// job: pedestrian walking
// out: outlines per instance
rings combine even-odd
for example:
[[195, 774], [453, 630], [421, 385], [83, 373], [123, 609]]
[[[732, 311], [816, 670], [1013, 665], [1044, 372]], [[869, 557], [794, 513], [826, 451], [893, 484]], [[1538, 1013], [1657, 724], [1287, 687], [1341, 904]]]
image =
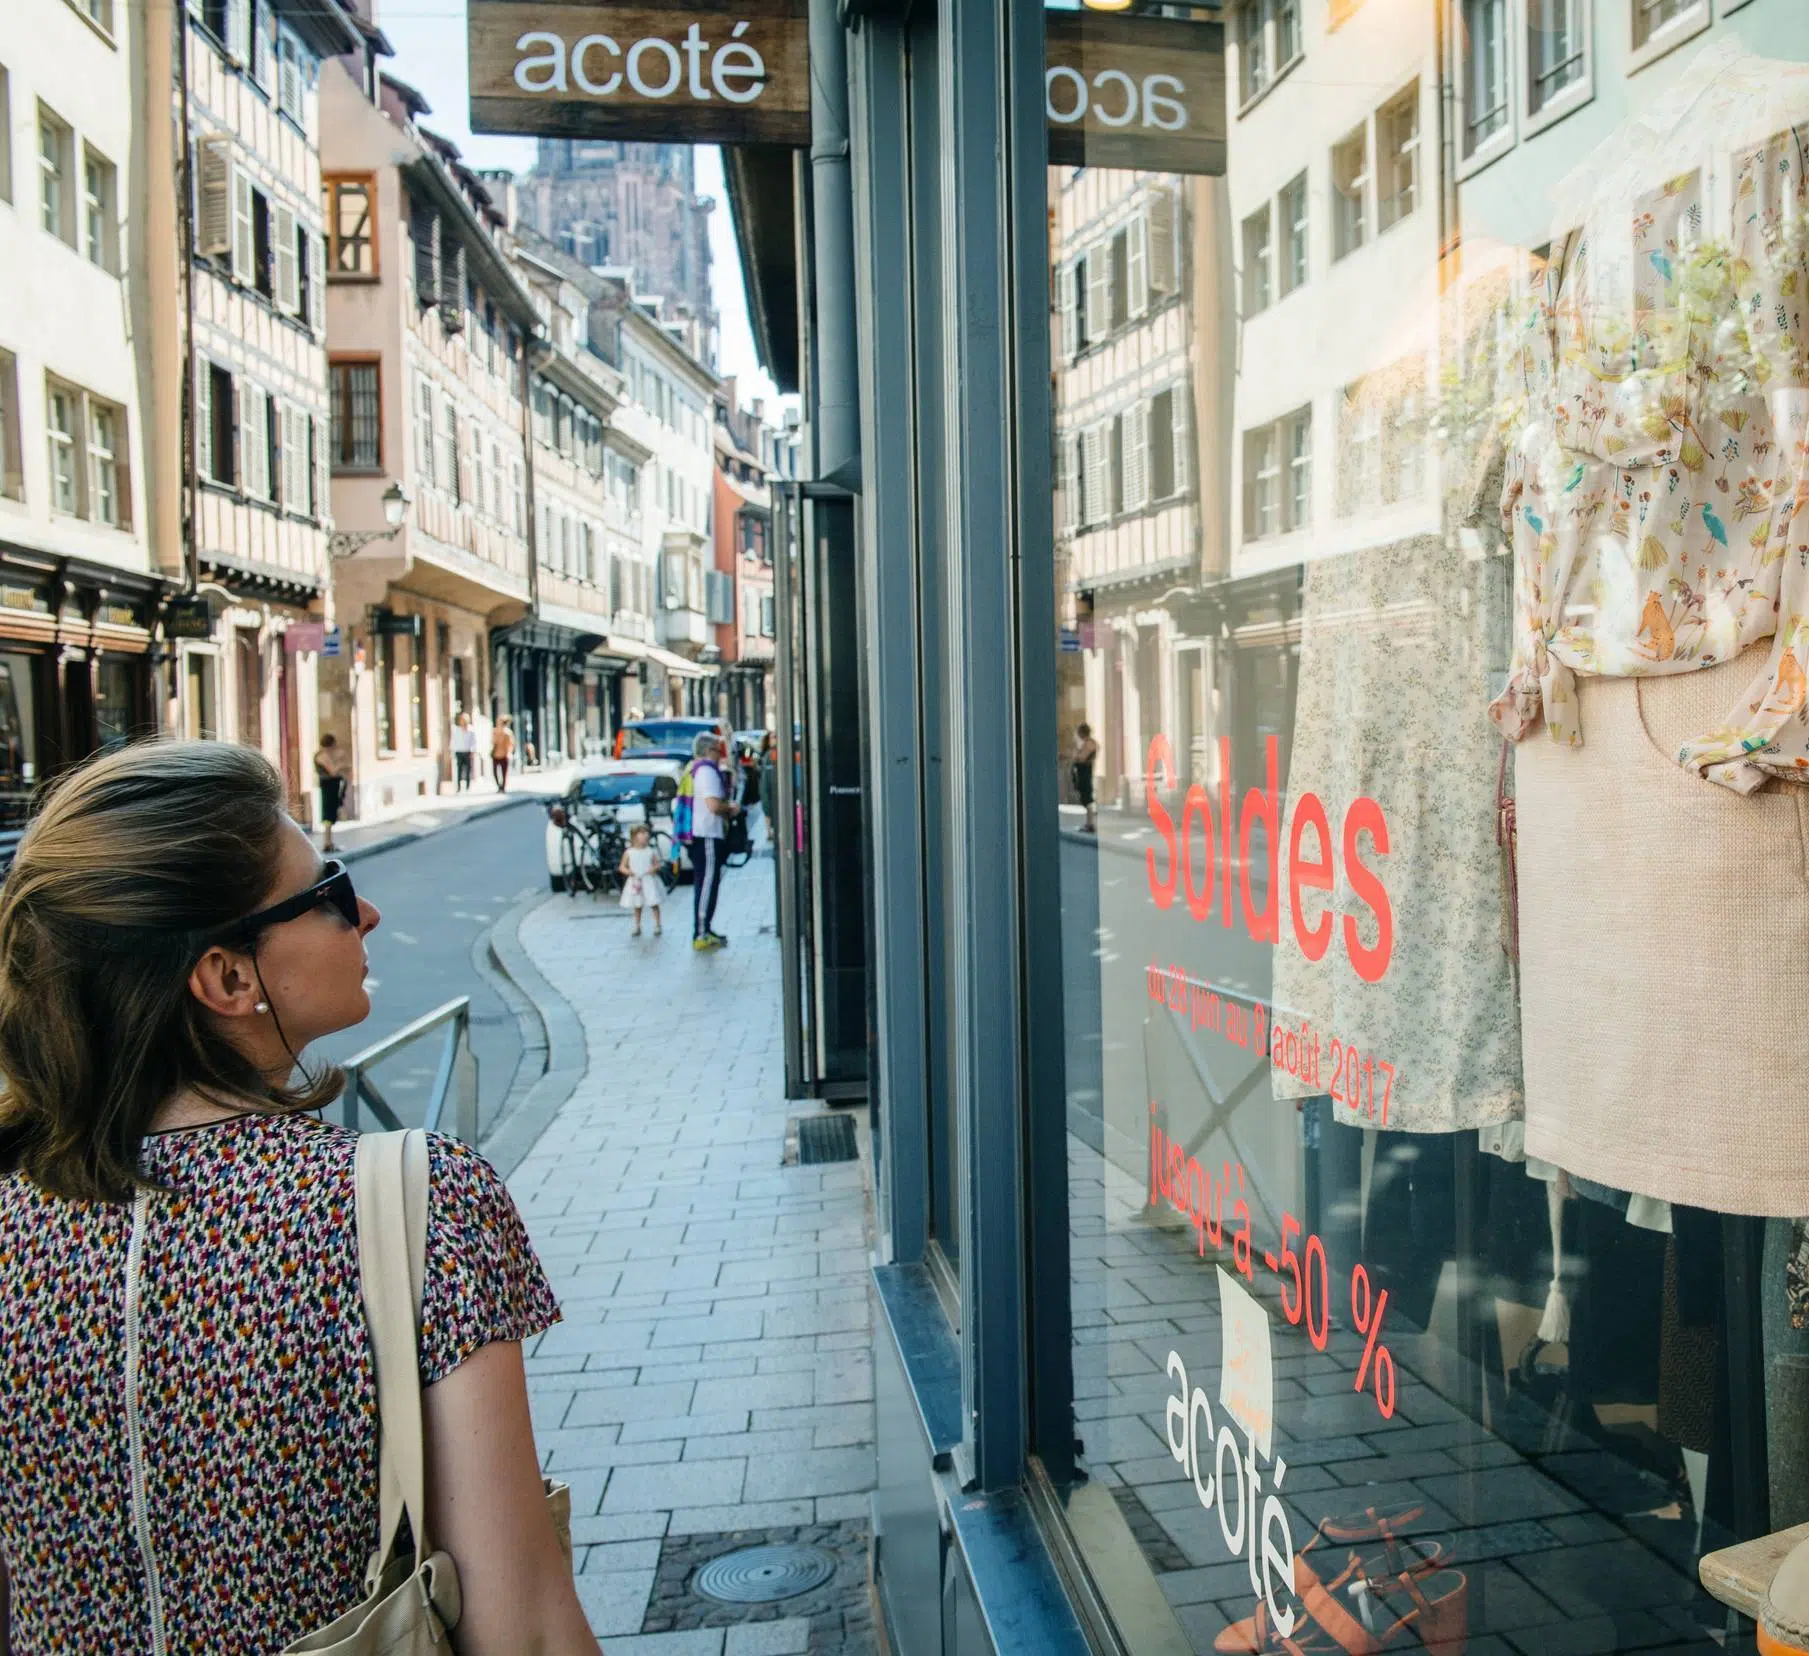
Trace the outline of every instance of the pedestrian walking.
[[1077, 726], [1075, 742], [1071, 757], [1071, 777], [1077, 799], [1084, 806], [1085, 814], [1082, 833], [1097, 834], [1097, 816], [1094, 785], [1094, 769], [1100, 749], [1088, 724], [1083, 722]]
[[[0, 1647], [17, 1651], [160, 1651], [269, 1656], [366, 1604], [366, 1563], [383, 1532], [376, 1382], [362, 1301], [353, 1132], [310, 1117], [339, 1094], [341, 1074], [301, 1060], [311, 1043], [366, 1018], [366, 939], [381, 917], [285, 814], [285, 785], [260, 753], [233, 743], [135, 744], [72, 771], [51, 786], [0, 891], [0, 1330], [8, 1377], [0, 1393]], [[428, 1134], [424, 1295], [418, 1367], [426, 1462], [422, 1535], [457, 1564], [460, 1656], [597, 1656], [544, 1495], [520, 1346], [555, 1323], [559, 1311], [506, 1187], [475, 1150]], [[386, 1377], [383, 1430], [406, 1423], [413, 1376]]]
[[775, 738], [772, 730], [762, 732], [759, 750], [758, 767], [760, 794], [768, 844], [775, 844], [774, 815], [778, 805], [777, 788], [777, 759]]
[[721, 767], [722, 743], [716, 735], [704, 732], [696, 737], [690, 775], [692, 786], [692, 817], [688, 852], [693, 870], [694, 922], [693, 948], [701, 951], [726, 946], [727, 939], [714, 931], [713, 922], [721, 881], [727, 824], [742, 808], [731, 799], [729, 785]]
[[321, 819], [323, 826], [322, 848], [329, 852], [335, 849], [334, 830], [342, 811], [346, 784], [347, 755], [340, 747], [334, 734], [330, 731], [322, 734], [314, 760], [321, 805]]
[[621, 906], [634, 912], [633, 937], [642, 935], [643, 910], [651, 909], [654, 936], [663, 936], [661, 905], [664, 888], [660, 874], [664, 861], [652, 843], [650, 828], [642, 822], [631, 829], [628, 843], [617, 870], [624, 878]]
[[451, 739], [451, 745], [455, 768], [455, 792], [469, 791], [473, 778], [474, 761], [477, 747], [477, 735], [468, 712], [460, 711], [456, 717]]
[[512, 717], [505, 714], [499, 717], [493, 730], [491, 740], [491, 755], [493, 775], [498, 793], [505, 792], [510, 762], [515, 750], [515, 740]]

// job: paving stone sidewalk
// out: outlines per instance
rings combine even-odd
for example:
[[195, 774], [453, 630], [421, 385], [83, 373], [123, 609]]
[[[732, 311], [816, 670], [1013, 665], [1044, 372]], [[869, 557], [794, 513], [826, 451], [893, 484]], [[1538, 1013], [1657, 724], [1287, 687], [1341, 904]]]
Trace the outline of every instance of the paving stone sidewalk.
[[726, 1537], [747, 1530], [749, 1542], [867, 1521], [874, 1473], [867, 1163], [782, 1166], [787, 1119], [816, 1107], [784, 1100], [778, 944], [773, 933], [773, 865], [764, 856], [726, 876], [716, 922], [732, 946], [701, 956], [690, 948], [690, 887], [670, 894], [664, 938], [629, 938], [631, 919], [609, 900], [552, 898], [523, 922], [520, 940], [535, 965], [579, 1014], [588, 1050], [584, 1079], [508, 1180], [562, 1304], [565, 1320], [527, 1349], [537, 1436], [548, 1471], [572, 1485], [579, 1590], [608, 1656], [862, 1656], [874, 1649], [865, 1581], [840, 1579], [834, 1604], [820, 1594], [753, 1614], [685, 1597], [686, 1560], [728, 1550]]

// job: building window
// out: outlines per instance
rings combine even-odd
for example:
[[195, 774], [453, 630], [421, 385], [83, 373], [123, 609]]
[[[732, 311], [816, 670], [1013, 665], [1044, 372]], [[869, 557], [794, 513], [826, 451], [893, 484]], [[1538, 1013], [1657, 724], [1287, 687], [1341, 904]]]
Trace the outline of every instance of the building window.
[[1369, 145], [1368, 126], [1367, 122], [1361, 124], [1332, 150], [1333, 212], [1333, 261], [1346, 257], [1364, 244], [1367, 230], [1367, 199], [1369, 180]]
[[1417, 205], [1420, 88], [1417, 79], [1377, 112], [1376, 137], [1378, 160], [1378, 231], [1384, 232], [1412, 213]]
[[22, 465], [22, 435], [18, 396], [16, 357], [12, 353], [0, 350], [0, 497], [22, 501], [24, 495]]
[[114, 165], [90, 147], [84, 153], [84, 253], [91, 263], [110, 273], [118, 273], [117, 194], [117, 177]]
[[200, 473], [211, 481], [230, 486], [238, 481], [238, 391], [234, 377], [229, 371], [214, 364], [203, 362], [198, 366], [196, 428]]
[[73, 389], [52, 383], [47, 389], [47, 435], [52, 504], [54, 511], [72, 516], [79, 515], [81, 506], [80, 471], [78, 455], [79, 396]]
[[1527, 0], [1528, 86], [1528, 110], [1535, 116], [1548, 108], [1561, 93], [1582, 81], [1586, 73], [1587, 29], [1583, 11], [1586, 0]]
[[1189, 404], [1185, 388], [1177, 384], [1159, 392], [1149, 403], [1147, 427], [1148, 500], [1153, 504], [1181, 496], [1187, 491], [1189, 474], [1188, 445], [1190, 439]]
[[8, 71], [4, 65], [0, 65], [0, 200], [10, 203], [13, 199], [12, 178], [10, 83]]
[[735, 617], [735, 586], [732, 575], [713, 570], [706, 572], [706, 620], [713, 624], [726, 625], [733, 624]]
[[1266, 309], [1271, 302], [1272, 290], [1270, 269], [1272, 212], [1267, 202], [1242, 222], [1242, 308], [1244, 317], [1251, 317]]
[[1424, 368], [1421, 362], [1408, 358], [1347, 387], [1339, 410], [1336, 509], [1340, 518], [1420, 500], [1426, 493], [1423, 398]]
[[91, 513], [94, 520], [115, 527], [123, 527], [126, 519], [121, 488], [123, 451], [123, 412], [111, 405], [89, 398], [87, 405], [87, 436]]
[[38, 123], [41, 223], [44, 230], [72, 246], [76, 245], [75, 205], [73, 198], [73, 134], [69, 127], [40, 103]]
[[774, 638], [776, 631], [776, 599], [770, 595], [763, 595], [760, 601], [760, 630], [763, 637]]
[[114, 32], [114, 11], [113, 0], [82, 0], [82, 9], [91, 21], [105, 33], [111, 36]]
[[375, 362], [335, 362], [330, 365], [332, 436], [332, 464], [335, 470], [374, 471], [381, 468], [379, 364]]
[[435, 450], [436, 428], [434, 390], [431, 382], [425, 375], [417, 377], [415, 432], [416, 463], [418, 479], [421, 483], [432, 485], [436, 480]]
[[461, 482], [461, 446], [458, 414], [452, 401], [449, 397], [442, 405], [442, 428], [443, 446], [440, 458], [444, 469], [440, 481], [455, 505], [464, 503]]
[[1284, 296], [1304, 285], [1308, 279], [1308, 204], [1307, 175], [1303, 172], [1284, 188], [1278, 200], [1281, 237], [1280, 291]]
[[1311, 493], [1311, 408], [1301, 408], [1271, 424], [1245, 433], [1243, 454], [1244, 477], [1243, 539], [1251, 541], [1304, 528], [1310, 521]]
[[1237, 14], [1241, 102], [1248, 103], [1262, 93], [1301, 55], [1300, 0], [1243, 0]]
[[373, 638], [375, 659], [376, 740], [380, 752], [393, 753], [396, 747], [395, 700], [395, 640], [392, 634], [381, 632]]
[[334, 278], [375, 278], [378, 274], [378, 253], [372, 213], [376, 180], [366, 177], [330, 177], [322, 181], [328, 244], [328, 274]]
[[424, 633], [418, 633], [409, 640], [409, 676], [410, 718], [413, 748], [418, 752], [426, 752], [428, 747], [426, 676], [426, 641]]
[[1707, 0], [1632, 0], [1633, 49], [1640, 50], [1654, 43], [1668, 29], [1675, 26], [1680, 30], [1707, 20]]
[[1462, 89], [1465, 103], [1463, 134], [1465, 158], [1472, 156], [1509, 127], [1509, 83], [1507, 0], [1464, 0]]

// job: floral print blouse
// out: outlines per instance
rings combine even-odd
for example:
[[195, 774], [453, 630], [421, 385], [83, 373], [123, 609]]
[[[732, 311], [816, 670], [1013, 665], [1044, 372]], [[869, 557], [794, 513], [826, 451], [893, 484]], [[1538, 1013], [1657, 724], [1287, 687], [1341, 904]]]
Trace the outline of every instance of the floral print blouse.
[[[375, 1391], [359, 1288], [353, 1181], [354, 1134], [301, 1117], [247, 1117], [146, 1139], [142, 1170], [168, 1192], [149, 1195], [133, 1259], [134, 1206], [73, 1203], [42, 1194], [20, 1175], [0, 1178], [0, 1545], [11, 1580], [11, 1649], [19, 1656], [78, 1651], [85, 1656], [267, 1656], [360, 1601], [364, 1566], [378, 1539]], [[526, 1339], [557, 1321], [557, 1308], [505, 1185], [483, 1159], [459, 1142], [433, 1134], [421, 1381], [432, 1384], [489, 1341]], [[127, 1401], [134, 1376], [143, 1486], [135, 1490]], [[135, 1265], [139, 1346], [128, 1370], [128, 1266]]]
[[1809, 759], [1809, 241], [1805, 235], [1809, 188], [1802, 132], [1793, 130], [1664, 183], [1648, 195], [1596, 210], [1549, 267], [1506, 352], [1507, 463], [1501, 515], [1516, 559], [1516, 621], [1510, 680], [1489, 711], [1508, 738], [1521, 741], [1543, 721], [1554, 740], [1581, 746], [1576, 675], [1651, 676], [1706, 669], [1769, 639], [1772, 647], [1721, 723], [1682, 744], [1678, 764], [1743, 794], [1780, 775], [1808, 781]]

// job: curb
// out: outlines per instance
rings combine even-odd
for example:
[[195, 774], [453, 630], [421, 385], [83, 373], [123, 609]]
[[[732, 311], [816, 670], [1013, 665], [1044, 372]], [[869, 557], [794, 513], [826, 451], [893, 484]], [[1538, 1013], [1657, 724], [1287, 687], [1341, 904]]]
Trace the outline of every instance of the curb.
[[[476, 953], [486, 949], [494, 976], [505, 984], [504, 996], [522, 1023], [523, 1057], [493, 1129], [480, 1141], [479, 1149], [505, 1179], [526, 1157], [585, 1075], [588, 1062], [587, 1044], [578, 1014], [533, 963], [520, 939], [520, 927], [530, 914], [552, 898], [549, 892], [537, 891], [522, 899], [479, 942]], [[544, 1054], [544, 1069], [538, 1074], [526, 1073], [536, 1049]]]
[[348, 865], [365, 859], [433, 836], [449, 828], [476, 821], [525, 804], [541, 802], [543, 795], [520, 793], [508, 796], [458, 815], [447, 813], [445, 822], [430, 829], [407, 829], [358, 846], [336, 848], [333, 854]]

